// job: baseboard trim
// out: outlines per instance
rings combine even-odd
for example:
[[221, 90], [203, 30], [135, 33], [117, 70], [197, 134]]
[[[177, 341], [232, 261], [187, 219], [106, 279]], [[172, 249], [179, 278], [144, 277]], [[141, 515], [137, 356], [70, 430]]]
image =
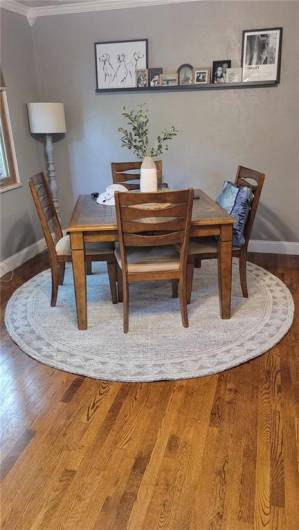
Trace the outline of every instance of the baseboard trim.
[[249, 251], [253, 252], [268, 253], [278, 254], [293, 255], [299, 255], [299, 242], [272, 241], [260, 240], [251, 240], [249, 244]]
[[[45, 239], [41, 239], [36, 242], [6, 259], [0, 262], [0, 277], [15, 269], [36, 255], [42, 252], [46, 249], [46, 244]], [[260, 240], [252, 240], [249, 245], [249, 251], [254, 252], [293, 255], [299, 255], [299, 242], [270, 241]]]
[[4, 276], [4, 275], [18, 267], [36, 255], [42, 252], [46, 249], [46, 243], [44, 237], [36, 242], [29, 246], [16, 253], [8, 258], [0, 262], [0, 277]]

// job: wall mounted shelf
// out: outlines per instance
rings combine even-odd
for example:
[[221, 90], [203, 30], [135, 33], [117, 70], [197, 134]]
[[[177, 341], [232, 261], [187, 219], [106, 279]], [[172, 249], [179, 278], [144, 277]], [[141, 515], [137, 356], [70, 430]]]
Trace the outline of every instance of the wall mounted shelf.
[[184, 85], [168, 86], [146, 87], [142, 88], [138, 87], [124, 88], [96, 89], [96, 92], [102, 94], [106, 93], [125, 92], [164, 92], [204, 90], [212, 90], [235, 89], [243, 89], [263, 87], [273, 87], [279, 85], [278, 81], [260, 81], [258, 82], [225, 83], [221, 84]]

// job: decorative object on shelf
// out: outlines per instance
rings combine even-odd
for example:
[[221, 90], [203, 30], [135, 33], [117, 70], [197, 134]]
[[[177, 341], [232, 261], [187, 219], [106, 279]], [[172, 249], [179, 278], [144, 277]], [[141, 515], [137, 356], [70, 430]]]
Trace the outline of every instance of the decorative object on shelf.
[[176, 136], [179, 131], [173, 126], [168, 129], [163, 129], [161, 134], [157, 136], [155, 144], [151, 147], [149, 144], [149, 120], [148, 111], [145, 105], [138, 105], [136, 110], [127, 111], [124, 106], [122, 116], [127, 119], [128, 125], [127, 129], [121, 127], [117, 130], [121, 133], [121, 145], [133, 151], [137, 158], [143, 159], [140, 175], [140, 191], [145, 192], [150, 192], [157, 191], [157, 170], [153, 159], [161, 155], [164, 150], [168, 150], [168, 142]]
[[149, 71], [149, 86], [151, 87], [155, 87], [160, 85], [160, 77], [163, 72], [163, 68], [150, 68]]
[[282, 27], [277, 28], [250, 30], [243, 31], [242, 50], [242, 56], [241, 58], [243, 70], [243, 82], [266, 81], [274, 81], [278, 82], [280, 77], [281, 55], [282, 33]]
[[188, 85], [193, 83], [193, 69], [192, 65], [188, 64], [182, 64], [178, 69], [177, 71], [178, 75], [178, 84], [181, 85]]
[[136, 86], [139, 88], [143, 88], [148, 86], [148, 70], [146, 69], [137, 69], [136, 72]]
[[53, 103], [47, 102], [45, 103], [37, 102], [27, 104], [30, 129], [31, 133], [36, 134], [41, 134], [45, 135], [45, 149], [47, 164], [47, 169], [49, 186], [57, 213], [59, 214], [59, 203], [57, 193], [57, 186], [54, 161], [53, 156], [53, 134], [62, 134], [66, 132], [65, 116], [64, 111], [64, 105], [61, 103]]
[[228, 68], [226, 71], [226, 83], [241, 83], [242, 79], [242, 68], [238, 68]]
[[231, 60], [223, 60], [221, 61], [213, 61], [213, 83], [217, 84], [226, 82], [226, 72], [228, 68], [231, 68]]
[[112, 42], [107, 42], [95, 43], [96, 76], [97, 80], [97, 88], [102, 90], [116, 88], [125, 88], [136, 87], [136, 78], [135, 71], [141, 69], [147, 69], [148, 65], [148, 39], [139, 39], [135, 40]]
[[174, 86], [178, 85], [178, 74], [176, 73], [164, 73], [160, 75], [160, 82], [161, 86]]
[[198, 68], [194, 68], [193, 81], [194, 84], [205, 84], [210, 83], [210, 68], [204, 68], [196, 67]]

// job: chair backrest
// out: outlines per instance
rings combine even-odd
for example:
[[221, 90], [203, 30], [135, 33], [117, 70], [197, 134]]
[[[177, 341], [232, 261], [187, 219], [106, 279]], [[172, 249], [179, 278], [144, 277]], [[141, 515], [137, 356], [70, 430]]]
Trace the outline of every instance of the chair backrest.
[[124, 264], [127, 264], [126, 253], [126, 247], [151, 246], [180, 245], [180, 264], [182, 269], [186, 264], [187, 260], [192, 211], [193, 201], [193, 189], [186, 189], [184, 190], [149, 193], [119, 192], [115, 193], [115, 199], [119, 238], [121, 258]]
[[[112, 180], [114, 184], [121, 184], [125, 186], [129, 190], [140, 190], [140, 170], [142, 162], [112, 162], [111, 165], [112, 176]], [[155, 161], [157, 169], [157, 175], [158, 185], [161, 186], [162, 184], [162, 160]]]
[[46, 241], [50, 255], [50, 259], [55, 260], [56, 256], [55, 243], [63, 237], [61, 226], [57, 214], [51, 195], [47, 182], [43, 173], [38, 173], [29, 179], [29, 184], [33, 199]]
[[252, 191], [254, 196], [252, 202], [250, 211], [247, 219], [245, 228], [244, 232], [245, 244], [244, 246], [247, 248], [252, 230], [253, 225], [259, 203], [259, 201], [265, 178], [265, 174], [255, 170], [242, 166], [238, 166], [237, 172], [236, 174], [235, 183], [238, 187], [243, 186], [249, 187]]

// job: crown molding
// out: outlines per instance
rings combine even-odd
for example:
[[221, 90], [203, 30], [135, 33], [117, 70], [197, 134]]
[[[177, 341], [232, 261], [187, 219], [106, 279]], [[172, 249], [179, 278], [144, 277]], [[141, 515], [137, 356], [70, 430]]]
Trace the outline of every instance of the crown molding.
[[77, 14], [91, 12], [142, 7], [183, 3], [190, 2], [195, 2], [200, 0], [88, 0], [83, 3], [73, 3], [65, 5], [36, 7], [30, 8], [20, 3], [16, 0], [0, 0], [0, 7], [22, 15], [26, 17], [32, 27], [37, 17], [70, 14]]
[[26, 18], [29, 11], [29, 8], [20, 3], [16, 0], [0, 0], [0, 7], [9, 11], [25, 16]]

